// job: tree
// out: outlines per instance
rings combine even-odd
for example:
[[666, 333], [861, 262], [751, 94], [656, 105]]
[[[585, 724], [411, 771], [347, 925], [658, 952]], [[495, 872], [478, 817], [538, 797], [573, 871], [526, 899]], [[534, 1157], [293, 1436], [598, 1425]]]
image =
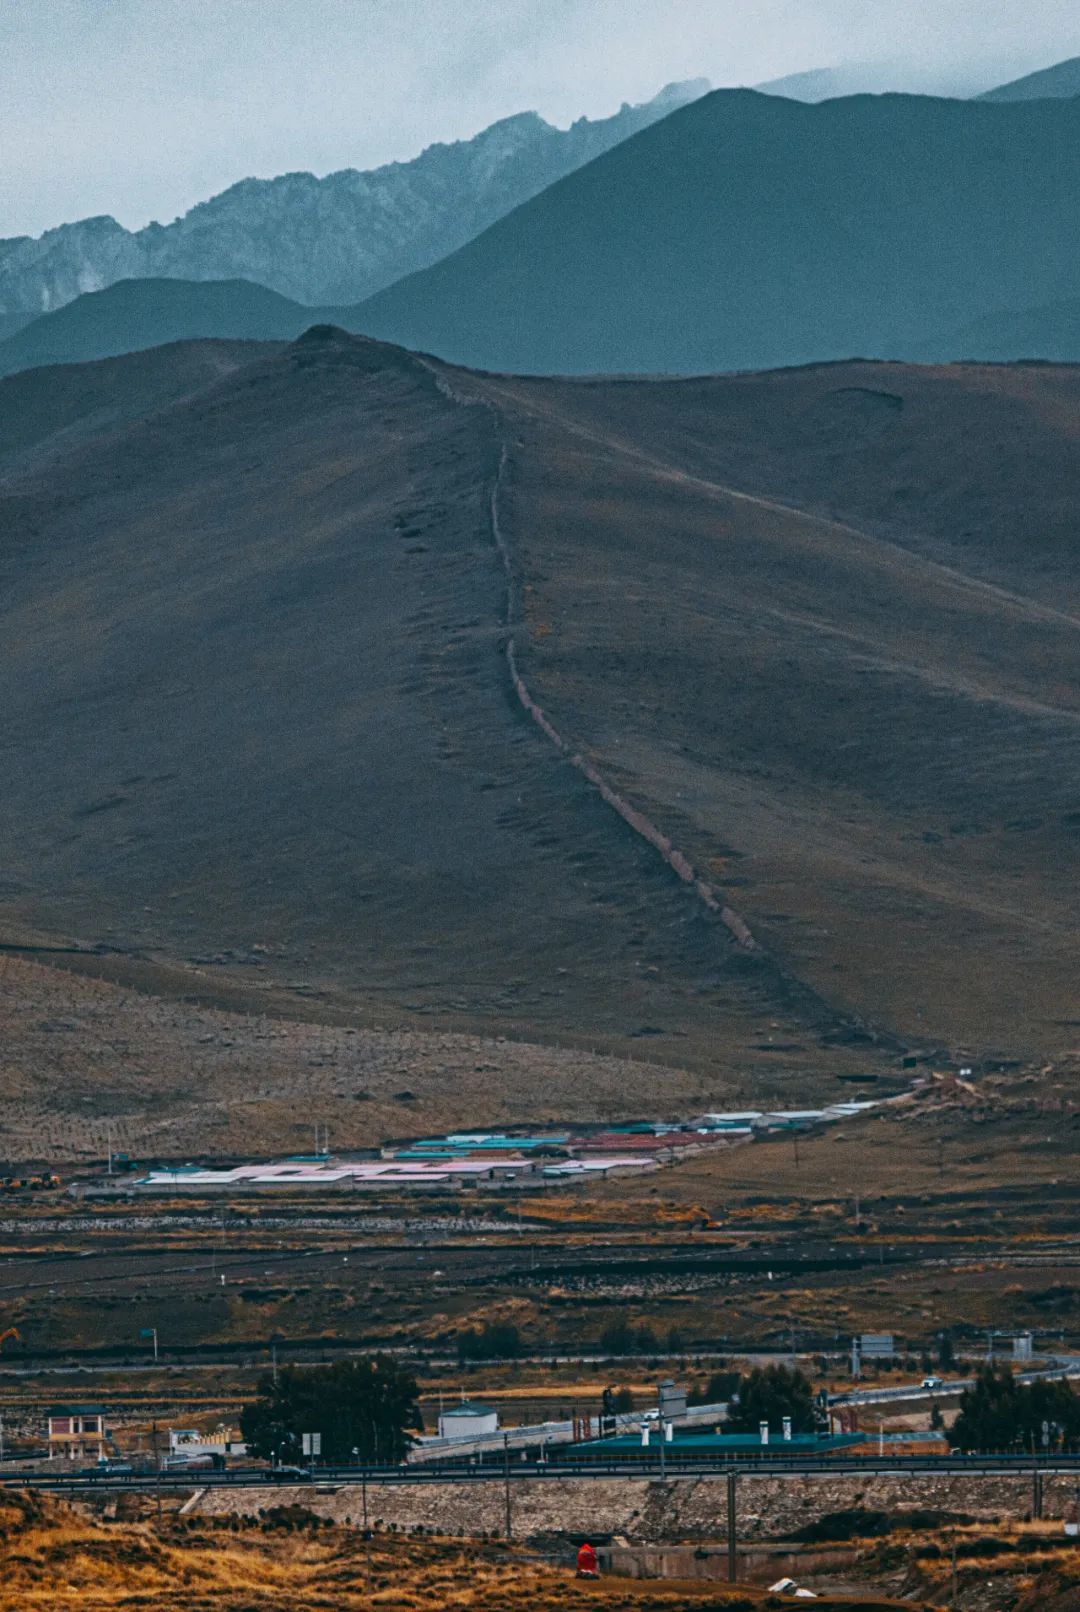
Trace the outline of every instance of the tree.
[[647, 1324], [635, 1328], [625, 1321], [620, 1320], [607, 1327], [601, 1335], [599, 1342], [600, 1349], [608, 1355], [623, 1355], [635, 1353], [654, 1354], [658, 1352], [658, 1344], [655, 1334]]
[[950, 1445], [961, 1450], [981, 1452], [1009, 1450], [1015, 1448], [1040, 1450], [1045, 1447], [1070, 1447], [1080, 1441], [1080, 1398], [1066, 1382], [1041, 1380], [1026, 1386], [1017, 1382], [1010, 1370], [985, 1366], [979, 1373], [973, 1387], [961, 1393], [958, 1416], [948, 1434]]
[[734, 1432], [757, 1432], [761, 1422], [768, 1423], [771, 1432], [781, 1433], [783, 1417], [790, 1417], [794, 1433], [814, 1432], [817, 1425], [813, 1388], [801, 1371], [780, 1365], [763, 1368], [756, 1368], [739, 1380], [737, 1395], [730, 1401], [727, 1430]]
[[603, 1431], [609, 1432], [614, 1431], [616, 1417], [628, 1413], [633, 1410], [633, 1396], [631, 1390], [623, 1386], [608, 1386], [602, 1392], [602, 1417]]
[[955, 1353], [952, 1338], [948, 1333], [941, 1333], [938, 1358], [940, 1369], [947, 1372], [953, 1369], [955, 1364]]
[[707, 1380], [692, 1387], [688, 1395], [688, 1405], [700, 1405], [730, 1402], [732, 1395], [737, 1392], [741, 1381], [738, 1371], [722, 1370], [713, 1373]]
[[301, 1459], [303, 1433], [321, 1433], [323, 1461], [328, 1464], [348, 1464], [355, 1449], [363, 1462], [396, 1463], [403, 1459], [411, 1442], [411, 1431], [422, 1429], [415, 1377], [391, 1357], [381, 1355], [366, 1359], [342, 1361], [327, 1367], [282, 1367], [276, 1381], [269, 1373], [259, 1381], [256, 1400], [244, 1408], [240, 1416], [241, 1429], [251, 1455], [287, 1463]]
[[517, 1327], [510, 1323], [495, 1322], [486, 1324], [482, 1329], [469, 1329], [458, 1337], [458, 1354], [461, 1361], [473, 1360], [510, 1359], [518, 1356], [521, 1349], [521, 1341]]

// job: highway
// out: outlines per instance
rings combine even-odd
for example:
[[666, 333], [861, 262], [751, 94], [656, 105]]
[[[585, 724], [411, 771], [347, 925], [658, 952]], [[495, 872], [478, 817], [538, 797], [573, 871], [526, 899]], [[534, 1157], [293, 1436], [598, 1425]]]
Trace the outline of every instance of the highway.
[[701, 1457], [648, 1458], [559, 1460], [494, 1460], [463, 1464], [408, 1464], [390, 1467], [318, 1467], [309, 1471], [248, 1467], [220, 1470], [112, 1472], [60, 1472], [29, 1470], [4, 1473], [1, 1487], [72, 1493], [119, 1489], [158, 1492], [213, 1488], [259, 1488], [277, 1491], [286, 1486], [386, 1484], [408, 1487], [441, 1484], [646, 1478], [652, 1481], [685, 1477], [787, 1477], [855, 1475], [1014, 1476], [1028, 1479], [1052, 1475], [1080, 1476], [1080, 1454], [1058, 1454], [1034, 1459], [1029, 1455], [898, 1455], [745, 1456], [721, 1458], [703, 1453]]
[[[949, 1395], [957, 1395], [974, 1386], [975, 1378], [944, 1380], [940, 1386], [931, 1389], [911, 1384], [906, 1386], [881, 1389], [858, 1389], [828, 1396], [830, 1405], [863, 1405], [923, 1399], [933, 1400]], [[1041, 1380], [1066, 1380], [1080, 1376], [1080, 1357], [1068, 1356], [1056, 1359], [1052, 1365], [1015, 1373], [1015, 1381], [1026, 1386]]]

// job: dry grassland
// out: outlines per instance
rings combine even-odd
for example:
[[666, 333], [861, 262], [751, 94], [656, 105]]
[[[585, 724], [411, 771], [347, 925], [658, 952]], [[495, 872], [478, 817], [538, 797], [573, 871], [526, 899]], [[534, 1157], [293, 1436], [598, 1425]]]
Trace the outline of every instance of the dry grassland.
[[[252, 1612], [370, 1612], [438, 1612], [447, 1607], [483, 1612], [557, 1612], [571, 1594], [577, 1604], [627, 1612], [677, 1612], [681, 1609], [712, 1608], [746, 1612], [762, 1603], [760, 1592], [674, 1582], [654, 1583], [610, 1579], [595, 1585], [576, 1583], [568, 1570], [551, 1569], [498, 1544], [462, 1539], [401, 1540], [384, 1534], [367, 1541], [357, 1530], [313, 1526], [294, 1508], [255, 1527], [236, 1519], [167, 1519], [160, 1523], [91, 1521], [63, 1508], [10, 1496], [2, 1510], [0, 1609], [4, 1612], [73, 1608], [92, 1612]], [[853, 1604], [869, 1612], [900, 1604], [872, 1595]], [[826, 1612], [851, 1603], [824, 1598], [817, 1603]], [[765, 1604], [778, 1607], [789, 1603], [774, 1597]]]
[[0, 1151], [11, 1160], [104, 1158], [110, 1131], [113, 1147], [138, 1157], [294, 1151], [310, 1143], [314, 1119], [329, 1123], [334, 1148], [371, 1146], [384, 1140], [471, 1124], [490, 1125], [647, 1114], [685, 1115], [732, 1094], [731, 1079], [577, 1050], [490, 1037], [315, 1023], [199, 1006], [13, 957], [0, 958], [0, 1092], [5, 1098]]
[[[1080, 1072], [1080, 1054], [1068, 1054], [1036, 1071], [984, 1077], [972, 1088], [949, 1078], [934, 1081], [911, 1099], [812, 1135], [780, 1137], [751, 1145], [703, 1151], [675, 1164], [658, 1179], [615, 1178], [592, 1189], [593, 1213], [608, 1205], [614, 1216], [649, 1220], [655, 1227], [703, 1212], [729, 1220], [733, 1227], [776, 1229], [808, 1212], [831, 1214], [855, 1230], [854, 1199], [860, 1198], [862, 1230], [880, 1205], [916, 1211], [922, 1223], [969, 1208], [995, 1191], [1018, 1191], [1049, 1209], [1052, 1200], [1039, 1199], [1045, 1189], [1066, 1188], [1078, 1182], [1076, 1082]], [[984, 1238], [989, 1230], [983, 1219], [949, 1228]], [[1039, 1232], [1038, 1218], [1008, 1228], [1016, 1235]], [[567, 1203], [566, 1214], [581, 1214], [581, 1207]], [[551, 1202], [546, 1214], [558, 1214], [558, 1206]]]

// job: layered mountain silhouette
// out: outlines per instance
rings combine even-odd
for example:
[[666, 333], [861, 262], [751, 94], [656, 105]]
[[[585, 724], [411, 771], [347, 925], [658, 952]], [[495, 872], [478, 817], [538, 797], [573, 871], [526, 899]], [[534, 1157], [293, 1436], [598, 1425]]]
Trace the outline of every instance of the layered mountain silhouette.
[[0, 318], [26, 320], [125, 278], [255, 281], [304, 304], [358, 301], [407, 273], [438, 260], [546, 186], [709, 88], [706, 80], [668, 85], [651, 101], [600, 120], [580, 119], [563, 131], [531, 112], [504, 119], [469, 140], [431, 146], [415, 159], [365, 171], [346, 169], [320, 179], [309, 173], [290, 173], [271, 180], [246, 179], [194, 208], [173, 223], [130, 232], [109, 216], [59, 226], [39, 238], [0, 240]]
[[441, 262], [354, 306], [304, 307], [248, 284], [186, 285], [182, 282], [128, 282], [76, 302], [0, 342], [0, 373], [45, 362], [80, 360], [186, 336], [289, 337], [315, 322], [329, 322], [472, 366], [520, 372], [707, 372], [776, 367], [857, 356], [912, 358], [1067, 356], [1073, 351], [1043, 340], [1029, 352], [1019, 325], [1014, 340], [995, 337], [992, 323], [1011, 311], [1050, 308], [1080, 297], [1080, 259], [1074, 249], [1080, 214], [1080, 99], [997, 104], [887, 95], [805, 104], [748, 91], [715, 92], [671, 114], [545, 190]]
[[122, 280], [102, 291], [87, 294], [30, 324], [0, 343], [0, 375], [44, 365], [80, 363], [183, 340], [220, 337], [240, 339], [287, 340], [336, 313], [340, 323], [348, 311], [306, 308], [260, 285], [245, 281], [196, 282], [170, 279]]
[[1074, 561], [1080, 371], [1049, 367], [925, 369], [862, 363], [704, 380], [557, 381], [474, 374], [322, 326], [281, 347], [200, 341], [86, 366], [38, 369], [0, 381], [0, 524], [4, 532], [0, 938], [80, 951], [124, 979], [142, 971], [279, 1007], [641, 1050], [704, 1072], [733, 1067], [761, 1092], [790, 1070], [822, 1092], [835, 1075], [883, 1069], [901, 1043], [991, 1046], [1026, 1056], [1061, 1042], [1080, 974], [1071, 867], [1080, 823], [1080, 609]]
[[812, 106], [745, 91], [721, 91], [702, 98], [553, 186], [447, 260], [371, 298], [361, 312], [366, 331], [480, 367], [534, 372], [703, 371], [772, 367], [854, 355], [904, 356], [935, 331], [954, 329], [1001, 308], [1030, 306], [1080, 293], [1080, 261], [1074, 249], [1080, 213], [1080, 101], [1045, 101], [1006, 105], [900, 96], [858, 97]]
[[984, 93], [980, 98], [987, 101], [1006, 102], [1051, 98], [1070, 98], [1080, 95], [1080, 57], [1074, 57], [997, 87]]

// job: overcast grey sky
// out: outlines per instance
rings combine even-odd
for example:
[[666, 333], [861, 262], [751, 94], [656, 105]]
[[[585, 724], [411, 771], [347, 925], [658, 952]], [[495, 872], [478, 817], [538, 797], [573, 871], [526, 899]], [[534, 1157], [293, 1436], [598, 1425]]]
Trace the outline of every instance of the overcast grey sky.
[[308, 168], [318, 173], [410, 157], [432, 141], [465, 137], [506, 114], [533, 107], [558, 124], [614, 111], [622, 100], [647, 100], [667, 80], [705, 75], [717, 85], [752, 83], [812, 67], [885, 59], [905, 63], [903, 87], [923, 88], [922, 73], [959, 69], [991, 83], [1080, 52], [1079, 0], [0, 0], [0, 236], [35, 232], [66, 220], [108, 211], [130, 227], [170, 218], [239, 178]]

